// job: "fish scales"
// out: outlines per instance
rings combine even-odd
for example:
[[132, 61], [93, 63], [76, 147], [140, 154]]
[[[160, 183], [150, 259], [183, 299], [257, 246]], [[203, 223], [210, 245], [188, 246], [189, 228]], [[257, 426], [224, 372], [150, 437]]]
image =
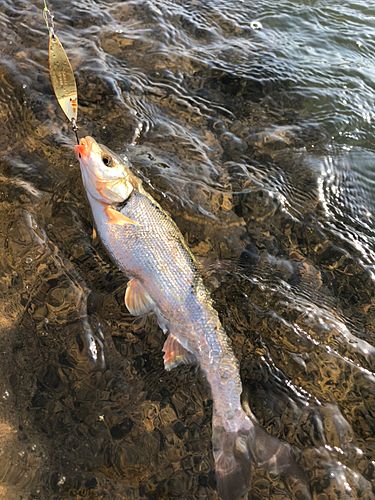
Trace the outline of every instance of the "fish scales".
[[[212, 307], [212, 301], [203, 284], [196, 260], [182, 239], [181, 234], [171, 219], [166, 215], [155, 201], [150, 199], [146, 193], [137, 191], [132, 194], [129, 200], [120, 212], [134, 221], [141, 226], [131, 225], [117, 227], [106, 222], [99, 231], [102, 240], [109, 242], [107, 250], [115, 261], [127, 276], [138, 279], [145, 287], [156, 302], [162, 315], [173, 325], [173, 332], [179, 339], [185, 348], [197, 355], [201, 360], [201, 367], [208, 376], [213, 393], [220, 392], [220, 398], [215, 405], [225, 415], [225, 423], [231, 426], [236, 413], [241, 410], [240, 397], [242, 389], [238, 373], [238, 362], [233, 354], [228, 338], [221, 325], [217, 313]], [[185, 326], [188, 321], [198, 334], [189, 339]], [[214, 369], [214, 374], [209, 373]]]
[[169, 370], [181, 363], [198, 363], [203, 371], [210, 386], [213, 402], [213, 450], [218, 488], [222, 500], [238, 500], [247, 494], [250, 480], [251, 460], [275, 473], [282, 471], [302, 476], [300, 469], [291, 457], [288, 445], [270, 436], [262, 430], [249, 410], [247, 415], [241, 405], [242, 386], [239, 371], [239, 363], [233, 353], [231, 343], [222, 326], [217, 311], [213, 308], [212, 299], [204, 285], [198, 265], [176, 224], [154, 199], [142, 188], [141, 181], [130, 171], [128, 163], [90, 137], [85, 137], [75, 149], [80, 164], [83, 182], [100, 239], [113, 260], [129, 279], [125, 296], [125, 303], [131, 313], [137, 315], [153, 311], [156, 315], [159, 325], [168, 336], [163, 348], [165, 369]]

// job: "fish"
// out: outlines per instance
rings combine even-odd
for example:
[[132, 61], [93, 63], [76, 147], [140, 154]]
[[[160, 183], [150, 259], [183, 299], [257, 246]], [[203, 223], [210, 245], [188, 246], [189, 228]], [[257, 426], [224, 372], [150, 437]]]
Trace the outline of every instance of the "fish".
[[132, 172], [129, 161], [118, 156], [109, 149], [89, 136], [81, 139], [74, 151], [80, 164], [83, 184], [92, 213], [96, 231], [103, 245], [113, 261], [129, 279], [124, 298], [126, 307], [132, 315], [138, 316], [153, 312], [156, 316], [159, 326], [167, 336], [163, 349], [164, 368], [169, 371], [182, 364], [198, 364], [203, 372], [210, 387], [213, 403], [212, 430], [212, 442], [218, 493], [222, 500], [235, 500], [243, 498], [249, 490], [252, 462], [276, 473], [294, 474], [300, 477], [303, 473], [292, 456], [290, 446], [265, 432], [258, 423], [249, 408], [246, 413], [241, 403], [242, 385], [238, 361], [234, 354], [231, 342], [222, 325], [209, 292], [204, 284], [200, 268], [177, 226], [170, 216], [143, 187], [141, 179]]

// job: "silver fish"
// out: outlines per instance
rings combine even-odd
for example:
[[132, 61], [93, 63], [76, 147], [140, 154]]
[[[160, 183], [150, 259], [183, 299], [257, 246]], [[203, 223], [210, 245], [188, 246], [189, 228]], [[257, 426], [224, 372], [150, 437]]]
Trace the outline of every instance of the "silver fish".
[[165, 369], [170, 370], [179, 364], [198, 363], [205, 374], [211, 389], [213, 404], [213, 453], [219, 494], [223, 500], [237, 500], [248, 492], [252, 460], [276, 472], [299, 473], [299, 469], [291, 457], [287, 445], [270, 436], [261, 429], [250, 412], [250, 419], [243, 409], [241, 403], [242, 386], [239, 373], [239, 364], [233, 352], [230, 341], [221, 324], [209, 293], [203, 283], [199, 267], [176, 224], [154, 199], [143, 189], [141, 180], [132, 173], [128, 163], [90, 137], [85, 137], [75, 149], [76, 155], [80, 163], [83, 183], [90, 204], [98, 235], [112, 259], [130, 280], [125, 295], [125, 303], [130, 313], [136, 316], [153, 311], [156, 315], [159, 325], [168, 336], [163, 348]]

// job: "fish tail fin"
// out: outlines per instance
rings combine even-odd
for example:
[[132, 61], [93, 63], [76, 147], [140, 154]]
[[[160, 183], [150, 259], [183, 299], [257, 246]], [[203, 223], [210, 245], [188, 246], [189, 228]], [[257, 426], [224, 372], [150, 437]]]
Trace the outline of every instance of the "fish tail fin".
[[249, 431], [242, 429], [236, 432], [228, 432], [221, 426], [213, 426], [213, 452], [215, 460], [215, 466], [218, 491], [222, 500], [237, 500], [243, 498], [249, 488], [251, 469], [251, 458], [248, 445], [248, 435]]
[[[303, 470], [292, 457], [290, 445], [268, 434], [256, 421], [252, 422], [247, 420], [246, 428], [241, 428], [235, 432], [227, 432], [223, 426], [213, 426], [213, 452], [215, 460], [215, 465], [218, 491], [222, 500], [240, 500], [248, 493], [249, 488], [252, 463], [274, 474], [292, 475], [306, 483], [307, 479]], [[305, 498], [310, 498], [310, 494], [306, 494]]]
[[[271, 473], [278, 475], [283, 474], [293, 476], [307, 485], [308, 480], [304, 471], [297, 463], [293, 456], [292, 449], [290, 445], [267, 433], [260, 425], [250, 408], [246, 396], [242, 401], [243, 409], [247, 419], [251, 421], [251, 426], [248, 443], [250, 453], [253, 463]], [[304, 496], [310, 498], [309, 493]]]
[[250, 432], [248, 441], [250, 454], [254, 463], [268, 472], [279, 475], [280, 474], [296, 477], [304, 482], [308, 481], [305, 473], [295, 460], [292, 454], [292, 450], [290, 445], [269, 434], [255, 421], [253, 427]]

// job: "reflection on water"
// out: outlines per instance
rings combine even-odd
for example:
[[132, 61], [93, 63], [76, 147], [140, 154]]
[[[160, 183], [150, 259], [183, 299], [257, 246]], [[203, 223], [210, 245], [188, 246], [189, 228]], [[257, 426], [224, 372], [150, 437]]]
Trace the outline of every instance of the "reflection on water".
[[[374, 92], [368, 73], [373, 46], [371, 9], [362, 3], [337, 7], [316, 2], [256, 2], [51, 1], [57, 32], [71, 60], [78, 86], [80, 136], [89, 134], [121, 154], [127, 154], [152, 195], [172, 214], [192, 249], [201, 260], [215, 304], [241, 364], [245, 403], [249, 405], [265, 429], [291, 444], [306, 475], [313, 499], [375, 498], [374, 228], [372, 127]], [[73, 150], [74, 140], [53, 95], [48, 73], [48, 39], [39, 2], [0, 0], [0, 112], [1, 116], [0, 203], [0, 354], [0, 497], [8, 499], [174, 499], [217, 498], [211, 443], [211, 400], [203, 378], [197, 367], [183, 366], [166, 374], [162, 360], [163, 335], [152, 316], [146, 322], [129, 316], [123, 302], [126, 280], [111, 263], [103, 248], [92, 241], [92, 225]], [[307, 499], [305, 490], [291, 478], [275, 477], [255, 468], [249, 498]], [[138, 126], [138, 143], [128, 147]]]

